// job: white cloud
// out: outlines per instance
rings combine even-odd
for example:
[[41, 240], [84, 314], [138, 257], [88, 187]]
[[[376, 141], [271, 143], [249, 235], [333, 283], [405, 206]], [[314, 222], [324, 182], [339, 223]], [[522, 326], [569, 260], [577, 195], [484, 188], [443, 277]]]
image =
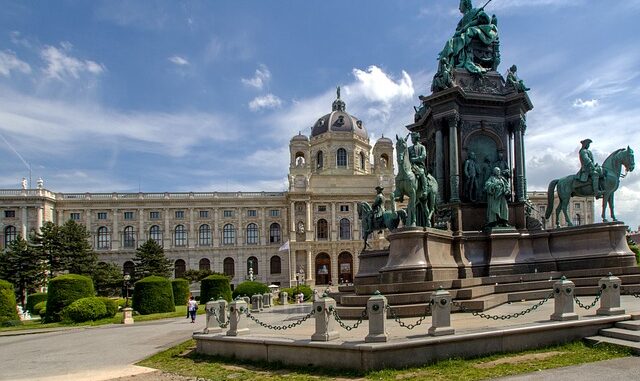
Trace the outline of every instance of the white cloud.
[[251, 78], [241, 78], [241, 81], [244, 85], [258, 89], [263, 89], [264, 86], [269, 82], [271, 78], [271, 74], [268, 68], [264, 65], [259, 65], [258, 69], [256, 69], [254, 76]]
[[597, 99], [586, 100], [580, 99], [582, 98], [577, 98], [573, 103], [573, 107], [578, 108], [594, 108], [598, 106], [599, 102]]
[[12, 71], [17, 71], [22, 73], [27, 74], [31, 72], [31, 68], [29, 64], [19, 59], [13, 51], [9, 50], [0, 51], [0, 74], [6, 77], [10, 77]]
[[173, 56], [168, 58], [169, 61], [176, 65], [181, 66], [189, 65], [189, 61], [183, 57], [176, 55]]
[[69, 42], [61, 42], [61, 49], [51, 46], [45, 46], [40, 53], [46, 64], [46, 68], [42, 69], [47, 78], [62, 80], [69, 77], [79, 78], [81, 74], [86, 73], [97, 75], [101, 74], [105, 70], [103, 65], [91, 60], [84, 60], [76, 58], [68, 54], [72, 47]]
[[254, 98], [253, 100], [249, 102], [249, 107], [251, 111], [257, 111], [263, 109], [272, 109], [281, 107], [282, 103], [282, 99], [270, 93], [266, 95]]
[[367, 100], [374, 102], [381, 102], [387, 104], [400, 100], [412, 99], [414, 95], [413, 83], [411, 78], [408, 73], [402, 70], [402, 78], [396, 83], [391, 77], [376, 66], [373, 65], [368, 67], [365, 71], [356, 68], [352, 69], [357, 81], [355, 85], [353, 91], [361, 92]]

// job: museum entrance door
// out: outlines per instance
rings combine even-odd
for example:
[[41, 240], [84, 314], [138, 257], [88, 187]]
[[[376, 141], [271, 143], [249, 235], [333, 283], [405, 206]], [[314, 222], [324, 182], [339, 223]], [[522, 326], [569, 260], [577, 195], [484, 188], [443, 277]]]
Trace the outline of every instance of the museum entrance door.
[[338, 259], [339, 279], [339, 283], [353, 283], [353, 258], [350, 252], [343, 252], [339, 254]]
[[315, 265], [315, 270], [316, 278], [315, 285], [328, 285], [331, 279], [331, 261], [330, 256], [326, 253], [321, 253], [316, 256]]

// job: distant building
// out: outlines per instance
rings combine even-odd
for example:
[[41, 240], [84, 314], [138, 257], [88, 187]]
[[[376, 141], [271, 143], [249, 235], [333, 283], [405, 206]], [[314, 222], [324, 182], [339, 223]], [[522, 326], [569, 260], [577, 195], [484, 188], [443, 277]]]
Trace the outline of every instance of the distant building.
[[[576, 226], [594, 223], [594, 197], [572, 197], [568, 209], [569, 215], [574, 226]], [[559, 203], [558, 195], [554, 195], [554, 209], [549, 220], [544, 219], [547, 211], [547, 191], [530, 191], [527, 196], [534, 206], [533, 217], [538, 219], [542, 222], [545, 229], [555, 228], [556, 224], [555, 211]], [[567, 226], [563, 215], [561, 212], [560, 221], [562, 226]]]

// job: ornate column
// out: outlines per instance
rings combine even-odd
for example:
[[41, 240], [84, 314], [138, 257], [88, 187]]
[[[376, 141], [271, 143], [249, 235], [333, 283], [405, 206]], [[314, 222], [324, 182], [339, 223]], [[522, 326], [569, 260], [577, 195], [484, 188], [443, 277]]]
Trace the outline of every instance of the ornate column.
[[189, 208], [189, 227], [187, 239], [189, 249], [190, 248], [194, 248], [196, 245], [197, 239], [195, 227], [195, 219], [194, 212], [195, 214], [194, 208]]
[[163, 237], [164, 249], [172, 247], [173, 239], [173, 232], [171, 228], [170, 221], [169, 217], [170, 209], [166, 208], [163, 210], [164, 218], [164, 230]]
[[236, 244], [244, 246], [243, 245], [245, 244], [244, 237], [245, 236], [244, 232], [243, 221], [242, 216], [243, 208], [239, 208], [237, 209], [238, 213], [238, 225], [236, 229], [237, 234], [236, 235], [237, 241], [236, 239]]
[[290, 242], [295, 242], [296, 240], [296, 236], [295, 232], [296, 232], [295, 211], [295, 202], [292, 201], [290, 204], [290, 223], [289, 236]]
[[145, 213], [144, 209], [140, 208], [139, 210], [138, 208], [138, 218], [139, 222], [138, 233], [136, 239], [137, 244], [135, 246], [137, 247], [141, 245], [145, 240], [145, 232], [144, 227]]
[[314, 278], [314, 270], [313, 272], [314, 266], [314, 262], [312, 262], [312, 254], [310, 250], [306, 250], [307, 256], [307, 273], [306, 280], [311, 282]]
[[[214, 247], [218, 247], [221, 246], [220, 238], [221, 240], [220, 230], [218, 226], [219, 222], [219, 210], [220, 209], [217, 208], [213, 209], [213, 214], [212, 235], [212, 243]], [[222, 262], [219, 267], [222, 268]], [[218, 256], [214, 256], [214, 260], [216, 257]]]
[[360, 236], [360, 225], [358, 216], [357, 207], [358, 204], [359, 203], [355, 202], [352, 204], [353, 208], [353, 216], [352, 233], [351, 240], [357, 240]]
[[305, 221], [306, 229], [306, 233], [305, 231], [307, 241], [313, 241], [314, 239], [313, 233], [314, 229], [311, 224], [312, 217], [311, 216], [311, 211], [312, 205], [310, 201], [306, 201], [306, 223]]
[[526, 190], [524, 168], [524, 158], [523, 135], [523, 131], [526, 127], [525, 119], [521, 117], [520, 121], [515, 122], [514, 135], [515, 133], [515, 155], [516, 183], [515, 185], [516, 201], [524, 201], [526, 198]]
[[338, 235], [336, 229], [336, 207], [335, 202], [331, 202], [331, 213], [330, 240], [333, 241], [337, 241], [337, 237]]
[[22, 206], [21, 208], [20, 206], [21, 212], [21, 233], [20, 233], [23, 239], [28, 239], [28, 233], [27, 235], [28, 229], [28, 223], [27, 219], [28, 219], [27, 207], [26, 206]]
[[43, 225], [44, 207], [45, 206], [38, 206], [36, 207], [37, 217], [36, 215], [37, 221], [37, 232], [39, 232]]
[[435, 140], [436, 146], [435, 159], [436, 163], [435, 167], [435, 171], [436, 179], [438, 183], [438, 195], [440, 200], [444, 200], [444, 183], [445, 179], [444, 164], [444, 141], [442, 129], [444, 127], [440, 124], [436, 127]]
[[450, 185], [450, 202], [460, 202], [459, 193], [459, 179], [460, 181], [459, 168], [458, 132], [458, 124], [460, 119], [458, 114], [456, 113], [447, 117], [447, 121], [449, 128], [449, 155]]
[[269, 242], [268, 230], [266, 226], [266, 209], [261, 207], [260, 211], [261, 215], [261, 222], [260, 237], [259, 237], [261, 246], [262, 245], [267, 245]]
[[118, 214], [119, 210], [117, 208], [113, 208], [115, 209], [112, 209], [113, 219], [112, 225], [111, 246], [111, 251], [115, 251], [119, 250], [120, 246], [118, 218]]

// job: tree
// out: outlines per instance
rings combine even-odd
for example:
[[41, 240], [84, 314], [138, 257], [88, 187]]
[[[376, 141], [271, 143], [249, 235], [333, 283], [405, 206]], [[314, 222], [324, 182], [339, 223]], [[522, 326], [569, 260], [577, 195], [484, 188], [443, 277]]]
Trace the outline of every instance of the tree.
[[40, 247], [42, 253], [47, 259], [49, 265], [49, 269], [53, 274], [61, 271], [66, 270], [61, 263], [61, 259], [60, 256], [62, 252], [61, 242], [60, 238], [61, 234], [59, 227], [55, 224], [47, 220], [33, 238], [33, 242]]
[[21, 305], [25, 308], [27, 293], [34, 291], [43, 285], [46, 281], [46, 261], [42, 254], [41, 250], [32, 247], [19, 235], [8, 247], [4, 254], [0, 254], [0, 277], [14, 284], [16, 292], [20, 299]]
[[63, 226], [57, 226], [50, 222], [45, 223], [41, 229], [40, 233], [37, 233], [34, 239], [35, 244], [40, 245], [40, 249], [49, 262], [50, 269], [52, 273], [67, 271], [72, 274], [91, 275], [95, 269], [97, 261], [97, 255], [93, 250], [89, 241], [90, 235], [85, 226], [79, 224], [72, 220], [68, 220]]
[[94, 288], [98, 296], [119, 296], [123, 287], [123, 275], [119, 266], [112, 263], [98, 263], [98, 264], [92, 274], [92, 278], [94, 283]]
[[191, 283], [193, 283], [198, 282], [207, 277], [214, 274], [214, 272], [210, 270], [201, 270], [189, 269], [191, 270], [186, 270], [182, 276], [182, 278], [186, 279]]
[[154, 275], [164, 277], [170, 277], [172, 272], [173, 267], [170, 260], [165, 256], [163, 248], [153, 239], [150, 239], [136, 249], [136, 254], [133, 260], [135, 264], [136, 279], [140, 279], [149, 276]]

